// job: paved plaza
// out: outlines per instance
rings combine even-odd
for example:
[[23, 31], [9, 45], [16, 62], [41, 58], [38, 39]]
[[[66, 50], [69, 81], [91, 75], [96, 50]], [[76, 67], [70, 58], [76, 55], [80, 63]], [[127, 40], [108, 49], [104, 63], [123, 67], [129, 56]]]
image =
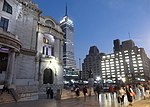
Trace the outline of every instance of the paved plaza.
[[[60, 100], [50, 99], [41, 99], [37, 101], [21, 102], [9, 104], [6, 104], [0, 105], [0, 107], [129, 107], [128, 104], [126, 95], [125, 98], [125, 104], [121, 106], [122, 105], [118, 105], [116, 97], [113, 98], [112, 99], [108, 93], [108, 97], [106, 99], [106, 94], [101, 94], [98, 100], [97, 96], [87, 96], [86, 98], [84, 97], [79, 97], [67, 99]], [[135, 99], [132, 107], [150, 107], [150, 99], [142, 100], [137, 97], [136, 100]]]

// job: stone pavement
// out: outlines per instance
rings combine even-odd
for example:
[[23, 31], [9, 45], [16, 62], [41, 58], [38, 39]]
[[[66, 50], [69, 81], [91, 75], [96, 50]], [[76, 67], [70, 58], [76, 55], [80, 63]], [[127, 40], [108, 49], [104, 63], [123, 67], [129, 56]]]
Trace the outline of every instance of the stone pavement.
[[[138, 102], [133, 103], [133, 106], [131, 107], [150, 107], [150, 97], [149, 99], [137, 101]], [[126, 107], [130, 107], [132, 106], [128, 106]]]
[[[21, 102], [9, 104], [6, 104], [0, 105], [0, 107], [129, 107], [128, 104], [129, 104], [126, 99], [126, 96], [125, 99], [125, 105], [122, 106], [118, 105], [117, 100], [114, 96], [114, 98], [110, 98], [112, 97], [108, 96], [107, 100], [105, 94], [101, 94], [98, 100], [97, 96], [91, 96], [89, 97], [88, 95], [85, 99], [85, 97], [79, 97], [67, 99], [59, 100], [51, 99], [53, 100], [49, 99], [42, 99], [37, 101]], [[150, 99], [145, 99], [147, 100], [138, 100], [134, 101], [133, 106], [131, 107], [150, 107]]]

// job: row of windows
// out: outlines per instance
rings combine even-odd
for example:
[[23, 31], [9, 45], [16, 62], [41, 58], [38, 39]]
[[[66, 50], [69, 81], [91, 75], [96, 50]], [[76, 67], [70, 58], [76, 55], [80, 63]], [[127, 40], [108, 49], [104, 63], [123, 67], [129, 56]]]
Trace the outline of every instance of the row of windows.
[[[5, 31], [7, 31], [9, 22], [9, 19], [2, 17], [1, 18], [0, 23], [0, 27]], [[6, 1], [7, 0], [4, 0], [4, 2], [2, 10], [8, 13], [12, 14], [12, 6], [9, 5]]]
[[43, 46], [43, 54], [45, 55], [54, 56], [54, 47]]

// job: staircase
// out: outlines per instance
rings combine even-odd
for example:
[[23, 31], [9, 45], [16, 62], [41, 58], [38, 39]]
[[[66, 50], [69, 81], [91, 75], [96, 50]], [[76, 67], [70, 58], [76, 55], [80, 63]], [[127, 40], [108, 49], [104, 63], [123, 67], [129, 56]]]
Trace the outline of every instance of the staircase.
[[2, 93], [4, 94], [0, 94], [0, 104], [11, 103], [12, 103], [16, 102], [11, 93], [9, 94], [6, 92]]

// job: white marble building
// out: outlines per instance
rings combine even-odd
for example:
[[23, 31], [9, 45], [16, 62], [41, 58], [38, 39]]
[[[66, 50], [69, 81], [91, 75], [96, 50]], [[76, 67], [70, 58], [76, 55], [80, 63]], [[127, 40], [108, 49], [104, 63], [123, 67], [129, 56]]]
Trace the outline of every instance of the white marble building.
[[31, 100], [35, 100], [39, 98], [39, 93], [44, 92], [46, 87], [50, 86], [56, 90], [63, 86], [62, 80], [63, 66], [62, 61], [63, 33], [58, 24], [52, 18], [48, 17], [42, 17], [41, 12], [35, 4], [30, 0], [0, 0], [0, 84], [3, 84], [3, 82], [7, 82], [9, 84], [10, 88], [14, 88], [20, 97], [19, 101]]
[[64, 32], [63, 34], [62, 30], [59, 25], [53, 18], [49, 17], [40, 17], [40, 20], [38, 24], [37, 31], [37, 64], [40, 64], [36, 66], [39, 70], [39, 80], [40, 92], [44, 92], [42, 91], [46, 89], [46, 87], [52, 87], [56, 93], [56, 89], [64, 87], [63, 86], [63, 61], [63, 38]]

